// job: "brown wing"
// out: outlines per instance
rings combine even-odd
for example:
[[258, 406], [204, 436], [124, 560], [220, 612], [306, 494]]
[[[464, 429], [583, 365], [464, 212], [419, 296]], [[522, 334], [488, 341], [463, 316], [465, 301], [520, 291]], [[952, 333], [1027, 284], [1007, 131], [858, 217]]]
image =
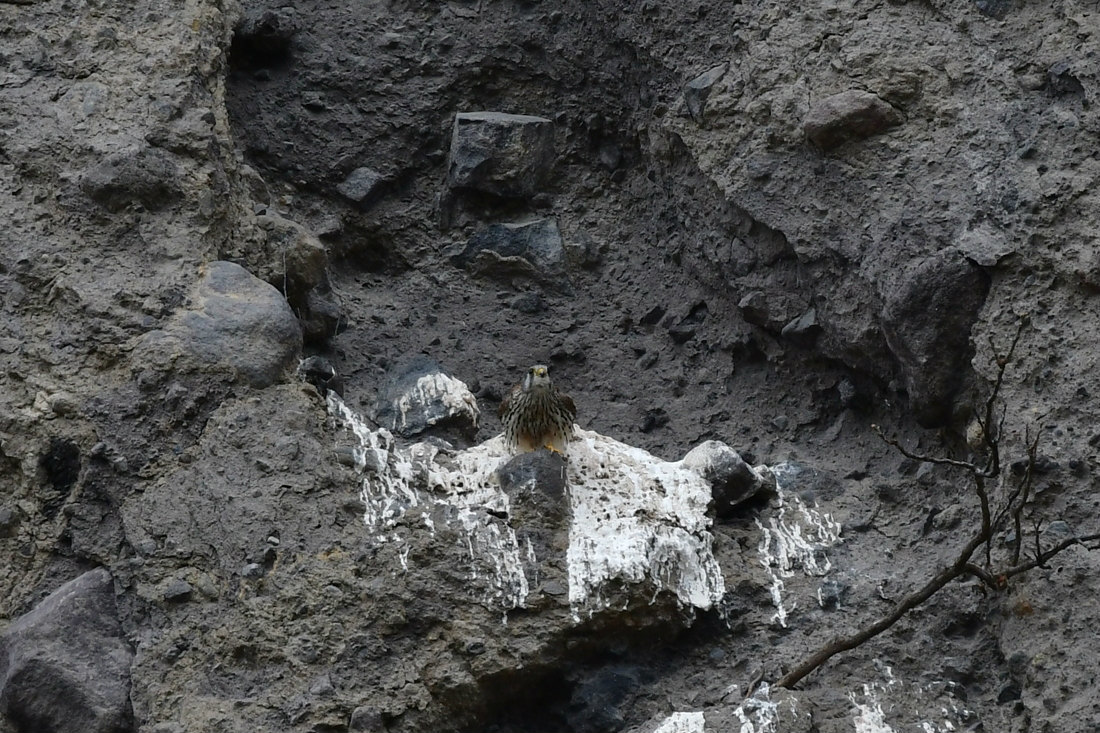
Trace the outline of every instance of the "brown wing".
[[498, 417], [502, 420], [510, 408], [513, 397], [522, 389], [522, 385], [516, 384], [503, 399], [498, 409]]
[[571, 420], [575, 422], [576, 418], [576, 408], [573, 399], [568, 395], [559, 392], [558, 396], [561, 403], [564, 407]]

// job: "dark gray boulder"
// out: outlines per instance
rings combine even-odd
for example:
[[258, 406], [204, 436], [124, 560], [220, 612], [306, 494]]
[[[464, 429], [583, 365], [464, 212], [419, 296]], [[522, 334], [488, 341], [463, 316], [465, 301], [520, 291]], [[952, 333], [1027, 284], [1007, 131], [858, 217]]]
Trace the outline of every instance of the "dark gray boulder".
[[359, 167], [352, 171], [336, 188], [343, 197], [357, 205], [364, 206], [376, 199], [385, 180], [383, 175], [368, 167]]
[[133, 654], [123, 638], [118, 620], [112, 578], [105, 569], [99, 568], [82, 575], [60, 587], [28, 613], [14, 621], [0, 637], [0, 709], [19, 730], [43, 733], [119, 733], [132, 729], [130, 701], [130, 667]]
[[449, 187], [459, 189], [466, 188], [506, 197], [529, 197], [538, 191], [554, 161], [553, 124], [549, 119], [533, 116], [491, 112], [470, 112], [456, 114], [453, 131], [447, 179]]
[[986, 273], [955, 250], [947, 250], [907, 268], [888, 289], [882, 314], [882, 325], [888, 346], [899, 364], [909, 397], [910, 407], [919, 423], [926, 428], [940, 427], [948, 421], [952, 413], [954, 398], [968, 371], [973, 352], [970, 342], [970, 333], [990, 288], [990, 279]]
[[164, 329], [146, 334], [135, 350], [135, 368], [148, 366], [160, 370], [175, 368], [198, 370], [211, 367], [228, 367], [236, 370], [239, 378], [255, 387], [267, 386], [279, 380], [294, 364], [302, 345], [301, 328], [285, 299], [275, 288], [253, 276], [240, 266], [230, 262], [218, 261], [208, 264], [194, 294], [192, 307], [176, 315]]
[[461, 432], [471, 434], [477, 430], [480, 414], [475, 397], [463, 382], [445, 373], [437, 363], [425, 357], [419, 357], [397, 368], [379, 394], [374, 409], [374, 419], [382, 426], [405, 437], [411, 437], [439, 425], [458, 427]]
[[710, 482], [712, 495], [712, 509], [719, 518], [732, 516], [736, 507], [762, 492], [776, 492], [775, 481], [768, 470], [758, 471], [745, 462], [737, 452], [723, 443], [714, 440], [704, 442], [687, 453], [683, 460], [685, 466], [693, 469]]
[[476, 274], [506, 281], [516, 277], [527, 278], [561, 291], [569, 292], [570, 285], [566, 270], [566, 254], [561, 234], [556, 221], [549, 219], [539, 219], [531, 222], [494, 224], [472, 236], [463, 249], [452, 257], [454, 262]]
[[903, 122], [903, 118], [897, 109], [876, 95], [869, 92], [854, 89], [829, 96], [812, 105], [803, 123], [803, 128], [806, 138], [822, 150], [829, 150], [849, 141], [863, 139], [882, 132]]

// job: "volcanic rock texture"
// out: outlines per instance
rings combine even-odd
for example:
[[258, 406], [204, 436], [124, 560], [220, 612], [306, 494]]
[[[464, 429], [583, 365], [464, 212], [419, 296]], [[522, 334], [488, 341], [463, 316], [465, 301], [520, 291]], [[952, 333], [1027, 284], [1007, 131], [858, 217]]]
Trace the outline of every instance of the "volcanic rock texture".
[[[1080, 545], [996, 590], [956, 581], [881, 636], [834, 660], [790, 690], [762, 687], [834, 636], [868, 624], [952, 557], [980, 521], [974, 490], [956, 470], [906, 459], [876, 436], [872, 424], [918, 452], [968, 459], [977, 431], [971, 407], [989, 393], [996, 358], [1023, 327], [1003, 388], [1003, 480], [989, 483], [995, 497], [1025, 473], [1023, 443], [1037, 436], [1041, 461], [1021, 531], [997, 534], [993, 556], [1098, 530], [1100, 259], [1100, 10], [1087, 0], [1028, 3], [1005, 0], [744, 2], [648, 0], [345, 2], [21, 0], [0, 5], [0, 597], [0, 731], [685, 731], [1096, 730], [1100, 557]], [[638, 465], [672, 466], [699, 443], [714, 447], [731, 476], [767, 463], [779, 488], [749, 497], [721, 485], [709, 520], [692, 513], [691, 537], [723, 593], [694, 603], [672, 593], [691, 563], [674, 553], [601, 587], [598, 604], [569, 604], [572, 566], [560, 556], [579, 539], [559, 456], [536, 454], [497, 474], [508, 500], [446, 508], [435, 467], [447, 462], [452, 490], [467, 456], [492, 454], [500, 397], [537, 362], [575, 399], [589, 452], [609, 438]], [[468, 385], [460, 424], [427, 418], [427, 432], [379, 448], [381, 425], [355, 434], [353, 415], [380, 415], [413, 364], [437, 364], [435, 384]], [[615, 506], [640, 506], [630, 521], [683, 531], [663, 483], [637, 482], [638, 502], [614, 501], [586, 527], [598, 533]], [[370, 483], [393, 455], [432, 456], [412, 463], [372, 524]], [[509, 538], [519, 565], [493, 568], [472, 538]]]

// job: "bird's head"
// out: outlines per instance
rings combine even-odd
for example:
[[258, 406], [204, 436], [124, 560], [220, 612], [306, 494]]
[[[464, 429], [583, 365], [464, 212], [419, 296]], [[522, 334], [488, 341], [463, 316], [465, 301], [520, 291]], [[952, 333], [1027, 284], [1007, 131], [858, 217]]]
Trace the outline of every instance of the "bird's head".
[[529, 391], [534, 388], [548, 388], [551, 384], [547, 366], [543, 365], [534, 365], [528, 369], [523, 382], [523, 387], [524, 391]]

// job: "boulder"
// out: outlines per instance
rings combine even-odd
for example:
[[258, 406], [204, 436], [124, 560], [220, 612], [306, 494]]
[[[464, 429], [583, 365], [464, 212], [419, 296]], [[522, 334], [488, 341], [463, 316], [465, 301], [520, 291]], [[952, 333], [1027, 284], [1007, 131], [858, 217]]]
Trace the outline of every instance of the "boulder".
[[372, 202], [377, 196], [385, 180], [382, 174], [368, 167], [359, 167], [352, 171], [336, 188], [343, 197], [357, 205], [364, 206]]
[[968, 370], [973, 351], [969, 335], [990, 288], [990, 278], [981, 268], [973, 264], [956, 250], [951, 249], [919, 262], [907, 269], [888, 290], [881, 318], [886, 341], [900, 367], [909, 397], [910, 406], [918, 422], [926, 428], [942, 427], [951, 417], [954, 398]]
[[86, 573], [63, 585], [26, 614], [15, 620], [0, 637], [0, 709], [20, 730], [44, 733], [114, 733], [131, 729], [130, 686], [130, 667], [133, 654], [123, 638], [118, 619], [112, 578], [105, 569], [100, 568]]
[[849, 141], [863, 139], [882, 132], [902, 123], [903, 119], [898, 110], [876, 95], [869, 92], [854, 89], [829, 96], [812, 105], [803, 123], [803, 129], [807, 139], [822, 150], [829, 150]]
[[175, 315], [164, 329], [151, 332], [142, 337], [134, 353], [135, 367], [149, 366], [159, 370], [177, 369], [200, 370], [213, 366], [230, 367], [236, 370], [240, 379], [255, 387], [265, 387], [279, 380], [295, 363], [302, 344], [302, 334], [298, 322], [286, 301], [278, 291], [234, 263], [216, 261], [208, 264], [194, 292], [191, 308]]
[[713, 509], [717, 517], [724, 518], [732, 515], [736, 507], [763, 492], [776, 492], [776, 480], [766, 467], [754, 468], [744, 461], [736, 451], [723, 443], [711, 440], [700, 444], [685, 455], [683, 461], [685, 467], [695, 471], [710, 483]]
[[405, 437], [417, 435], [435, 426], [445, 424], [458, 427], [464, 433], [477, 432], [480, 413], [475, 397], [463, 382], [446, 374], [436, 362], [426, 358], [417, 358], [397, 370], [391, 377], [377, 399], [374, 411], [374, 419], [388, 429]]
[[562, 291], [569, 292], [571, 288], [566, 271], [566, 254], [558, 224], [553, 219], [538, 219], [531, 222], [494, 224], [474, 235], [451, 260], [474, 273], [506, 281], [516, 277], [527, 278]]
[[457, 113], [454, 124], [447, 177], [448, 185], [454, 189], [472, 189], [504, 197], [528, 197], [536, 193], [554, 163], [553, 124], [548, 118], [493, 112]]

